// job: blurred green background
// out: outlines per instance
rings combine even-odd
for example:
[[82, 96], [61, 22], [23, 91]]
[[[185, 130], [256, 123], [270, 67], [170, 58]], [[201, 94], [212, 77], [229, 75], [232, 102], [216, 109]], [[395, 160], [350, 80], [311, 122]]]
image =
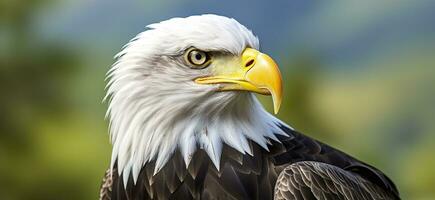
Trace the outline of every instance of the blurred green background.
[[[260, 38], [262, 50], [276, 59], [284, 75], [285, 87], [285, 98], [279, 117], [300, 131], [343, 150], [381, 169], [395, 181], [404, 199], [435, 199], [435, 87], [435, 1], [377, 0], [363, 1], [220, 1], [202, 0], [165, 1], [66, 0], [62, 1], [40, 0], [23, 1], [1, 0], [0, 8], [0, 200], [29, 199], [97, 199], [101, 178], [109, 162], [111, 148], [107, 132], [107, 122], [104, 118], [106, 106], [102, 101], [104, 95], [105, 73], [113, 62], [113, 55], [134, 35], [144, 30], [145, 25], [173, 17], [205, 13], [214, 13], [233, 17], [254, 31]], [[261, 97], [270, 111], [270, 98]]]

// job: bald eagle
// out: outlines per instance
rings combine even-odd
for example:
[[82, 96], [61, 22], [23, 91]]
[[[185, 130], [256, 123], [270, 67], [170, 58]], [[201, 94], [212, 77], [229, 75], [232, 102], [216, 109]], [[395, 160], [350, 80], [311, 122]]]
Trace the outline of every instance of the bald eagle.
[[180, 200], [191, 199], [344, 199], [399, 199], [398, 191], [392, 181], [379, 170], [344, 153], [298, 132], [266, 111], [252, 93], [258, 93], [272, 96], [275, 114], [279, 110], [282, 99], [282, 79], [278, 66], [271, 57], [259, 51], [259, 40], [250, 30], [231, 18], [209, 14], [182, 18], [174, 18], [147, 26], [148, 30], [141, 33], [131, 40], [116, 57], [116, 61], [108, 73], [107, 98], [109, 103], [107, 115], [110, 122], [110, 134], [113, 148], [110, 166], [103, 180], [99, 199], [176, 199]]

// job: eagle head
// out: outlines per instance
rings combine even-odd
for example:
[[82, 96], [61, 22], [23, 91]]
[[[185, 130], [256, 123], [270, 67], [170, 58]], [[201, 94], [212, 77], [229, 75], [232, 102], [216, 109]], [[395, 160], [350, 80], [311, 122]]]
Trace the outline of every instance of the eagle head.
[[277, 140], [275, 134], [286, 135], [279, 127], [280, 121], [264, 110], [253, 93], [272, 95], [275, 113], [279, 110], [282, 97], [281, 76], [277, 65], [270, 56], [259, 52], [259, 39], [249, 30], [234, 19], [215, 15], [201, 15], [184, 18], [174, 18], [147, 26], [148, 30], [141, 33], [131, 40], [116, 57], [116, 61], [108, 73], [107, 97], [109, 101], [108, 116], [110, 123], [111, 140], [113, 144], [112, 165], [117, 164], [118, 172], [123, 174], [126, 179], [132, 175], [135, 182], [142, 167], [149, 162], [155, 162], [155, 174], [161, 169], [176, 150], [181, 152], [187, 167], [192, 160], [192, 156], [199, 148], [206, 152], [219, 171], [223, 143], [244, 154], [253, 154], [249, 142], [254, 142], [266, 149], [270, 139]]

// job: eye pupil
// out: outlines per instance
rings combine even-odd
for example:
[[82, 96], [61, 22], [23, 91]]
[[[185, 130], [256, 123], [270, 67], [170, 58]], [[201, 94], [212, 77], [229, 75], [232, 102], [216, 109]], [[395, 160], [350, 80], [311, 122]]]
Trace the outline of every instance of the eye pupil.
[[196, 53], [195, 58], [197, 60], [201, 60], [202, 56], [200, 53]]

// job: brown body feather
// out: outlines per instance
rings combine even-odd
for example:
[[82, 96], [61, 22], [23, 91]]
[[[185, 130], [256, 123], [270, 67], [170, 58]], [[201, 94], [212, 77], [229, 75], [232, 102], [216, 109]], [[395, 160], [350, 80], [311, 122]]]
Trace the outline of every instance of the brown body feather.
[[[162, 170], [153, 176], [154, 163], [149, 163], [144, 166], [134, 186], [131, 176], [126, 188], [123, 184], [122, 177], [118, 177], [116, 165], [112, 176], [108, 171], [102, 185], [100, 200], [114, 200], [171, 199], [185, 200], [190, 199], [226, 199], [230, 200], [251, 199], [273, 199], [275, 194], [275, 199], [367, 199], [364, 197], [380, 197], [377, 199], [399, 199], [396, 187], [384, 174], [375, 168], [353, 158], [342, 152], [292, 130], [282, 127], [291, 137], [278, 136], [280, 142], [271, 141], [268, 151], [252, 142], [253, 155], [244, 155], [227, 146], [223, 149], [221, 165], [219, 171], [215, 168], [206, 153], [198, 149], [193, 158], [187, 170], [180, 152], [176, 152]], [[373, 196], [369, 193], [378, 193]]]

